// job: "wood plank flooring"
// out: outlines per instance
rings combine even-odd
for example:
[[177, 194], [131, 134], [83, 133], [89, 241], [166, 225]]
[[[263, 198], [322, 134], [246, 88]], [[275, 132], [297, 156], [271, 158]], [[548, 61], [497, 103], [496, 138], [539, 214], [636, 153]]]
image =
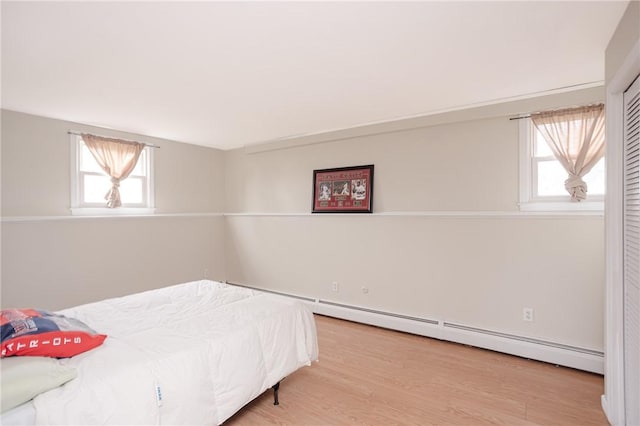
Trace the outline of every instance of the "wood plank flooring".
[[316, 315], [320, 353], [320, 361], [302, 369], [283, 380], [280, 389], [280, 406], [274, 406], [272, 390], [263, 394], [227, 421], [225, 425], [415, 425], [608, 425], [600, 404], [604, 384], [602, 376], [494, 352]]

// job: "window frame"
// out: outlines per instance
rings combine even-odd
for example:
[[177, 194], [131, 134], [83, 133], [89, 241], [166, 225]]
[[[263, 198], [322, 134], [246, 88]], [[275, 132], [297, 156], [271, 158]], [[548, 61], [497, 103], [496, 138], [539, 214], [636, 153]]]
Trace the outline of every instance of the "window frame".
[[519, 176], [519, 200], [518, 207], [522, 211], [604, 211], [604, 194], [590, 195], [587, 200], [580, 202], [571, 202], [569, 194], [558, 196], [541, 196], [537, 194], [538, 170], [537, 164], [543, 161], [558, 160], [553, 157], [534, 157], [535, 127], [529, 117], [524, 117], [519, 120]]
[[[81, 136], [76, 134], [70, 133], [70, 160], [71, 165], [70, 170], [70, 196], [71, 211], [72, 215], [89, 216], [145, 215], [151, 215], [155, 213], [154, 194], [154, 172], [153, 149], [147, 145], [144, 150], [144, 158], [145, 162], [144, 166], [147, 173], [143, 183], [143, 201], [146, 197], [146, 202], [132, 204], [123, 202], [122, 207], [112, 208], [105, 207], [105, 203], [91, 203], [83, 201], [84, 187], [84, 176], [103, 176], [105, 175], [95, 172], [81, 170], [82, 162], [82, 146], [84, 143]], [[136, 178], [137, 174], [132, 177]]]

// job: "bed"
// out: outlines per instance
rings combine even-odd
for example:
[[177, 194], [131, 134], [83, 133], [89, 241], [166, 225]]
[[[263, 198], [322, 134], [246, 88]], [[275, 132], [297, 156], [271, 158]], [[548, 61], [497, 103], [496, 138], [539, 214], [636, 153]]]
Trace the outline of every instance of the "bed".
[[307, 306], [297, 300], [218, 282], [202, 280], [93, 303], [59, 311], [63, 315], [78, 319], [97, 331], [108, 336], [101, 346], [71, 358], [61, 359], [59, 364], [76, 368], [77, 377], [63, 385], [38, 395], [30, 402], [3, 413], [1, 420], [3, 424], [221, 424], [249, 402], [270, 388], [277, 387], [282, 379], [319, 358], [314, 318]]

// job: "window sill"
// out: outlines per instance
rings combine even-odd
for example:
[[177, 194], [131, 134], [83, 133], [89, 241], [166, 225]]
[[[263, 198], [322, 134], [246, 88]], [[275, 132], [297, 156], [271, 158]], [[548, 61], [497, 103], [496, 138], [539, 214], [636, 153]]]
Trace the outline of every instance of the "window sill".
[[108, 208], [71, 208], [71, 212], [72, 216], [128, 216], [151, 215], [155, 214], [155, 208], [124, 208], [119, 208], [112, 209]]
[[519, 203], [519, 207], [520, 211], [536, 211], [559, 212], [565, 211], [566, 212], [604, 212], [604, 201], [587, 201], [581, 202], [551, 201], [536, 201], [532, 202], [523, 202]]

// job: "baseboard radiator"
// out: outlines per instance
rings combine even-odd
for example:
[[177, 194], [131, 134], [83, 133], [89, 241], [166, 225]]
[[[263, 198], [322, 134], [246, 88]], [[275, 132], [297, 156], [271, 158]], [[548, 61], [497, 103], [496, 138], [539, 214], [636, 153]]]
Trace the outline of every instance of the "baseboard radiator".
[[604, 373], [604, 353], [599, 351], [486, 329], [441, 320], [410, 316], [351, 305], [264, 289], [241, 284], [229, 283], [230, 284], [293, 298], [300, 300], [307, 304], [314, 313], [414, 334], [463, 344], [573, 368], [600, 374]]

